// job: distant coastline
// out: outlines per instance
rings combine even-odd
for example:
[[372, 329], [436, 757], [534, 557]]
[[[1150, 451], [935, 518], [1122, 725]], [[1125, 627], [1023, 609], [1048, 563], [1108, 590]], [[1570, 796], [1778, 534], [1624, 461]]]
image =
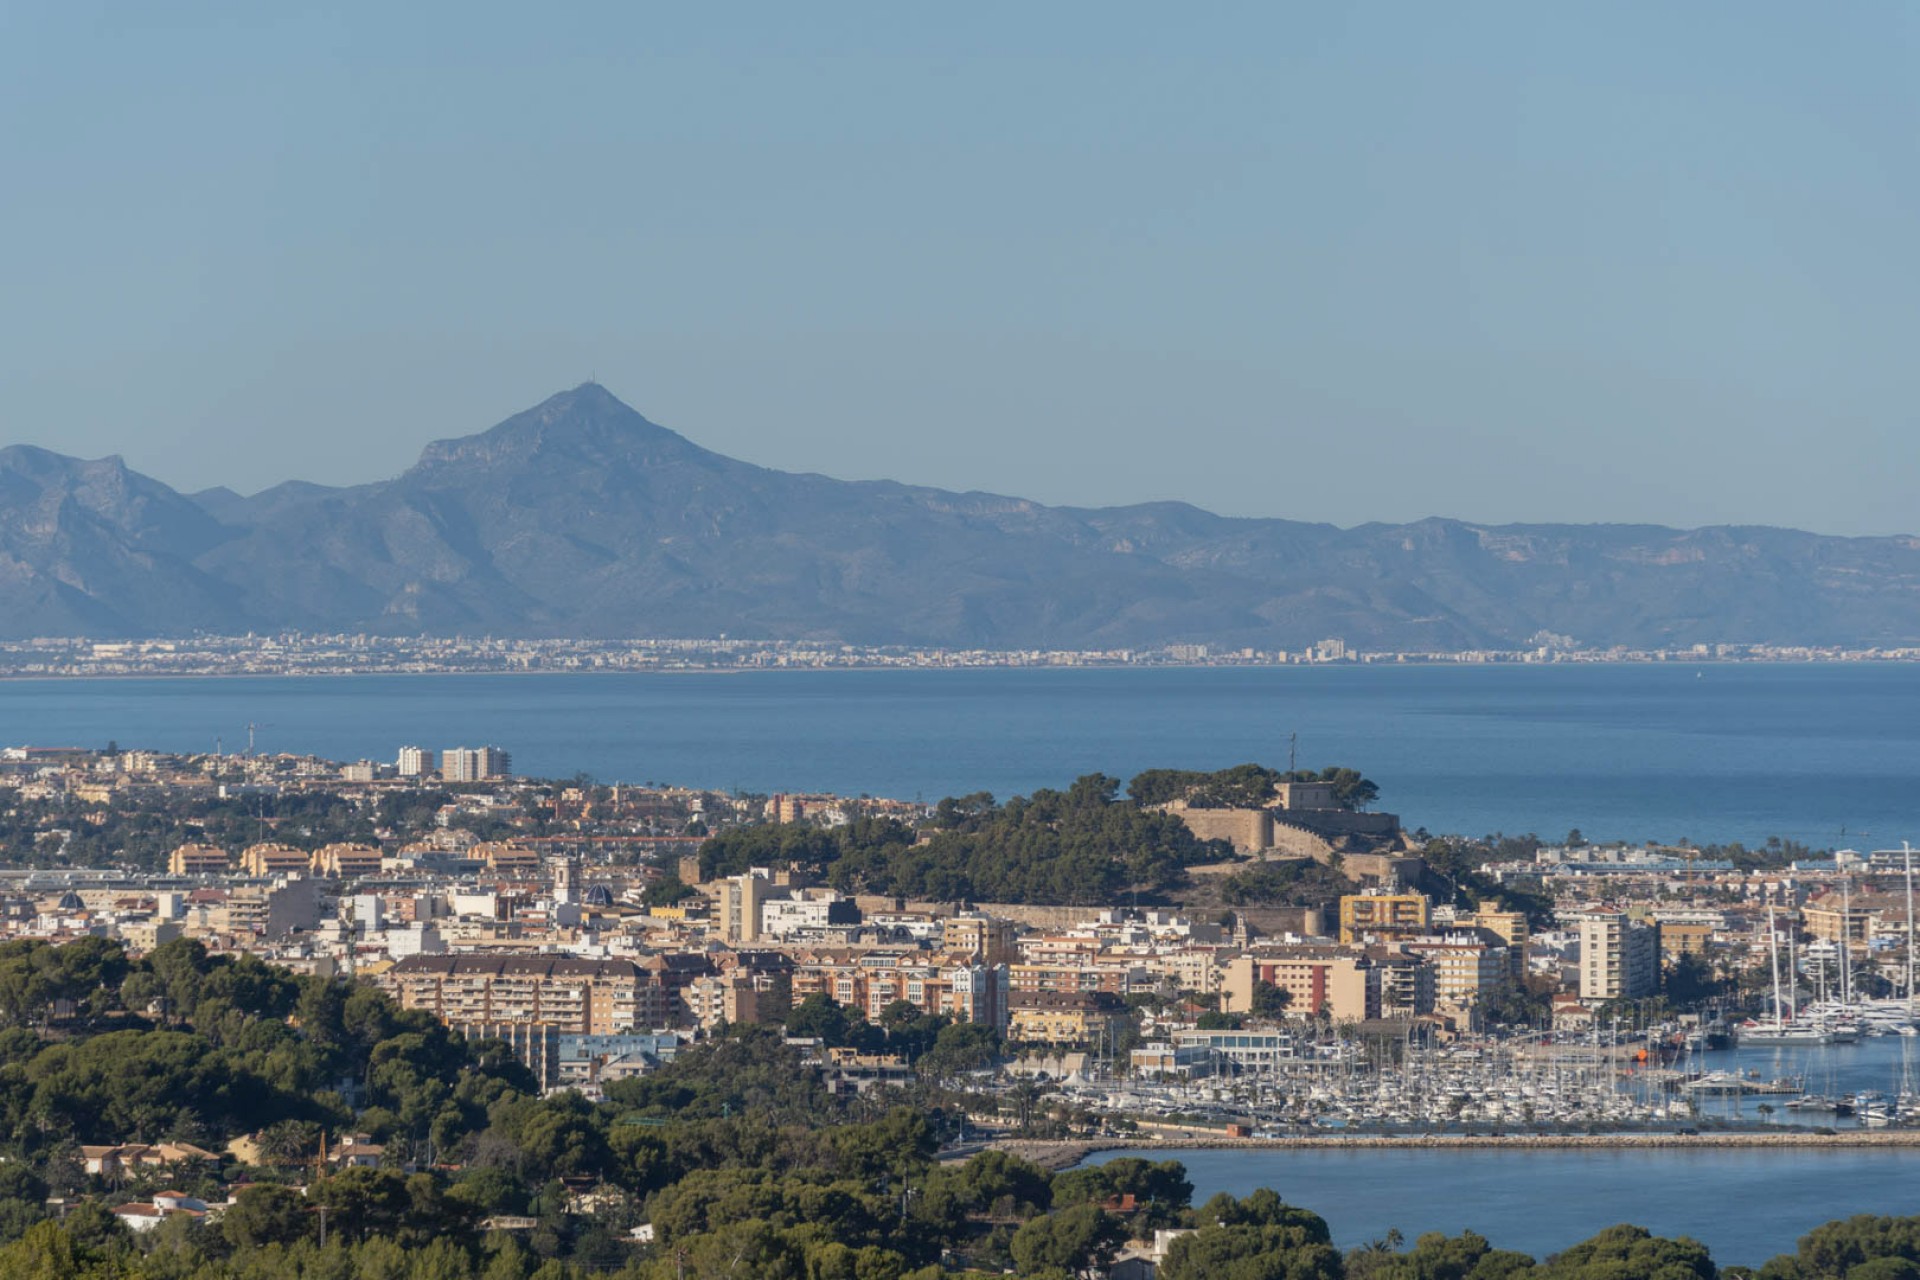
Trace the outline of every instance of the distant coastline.
[[70, 637], [0, 642], [0, 680], [418, 675], [624, 674], [730, 674], [777, 671], [1244, 669], [1469, 666], [1683, 666], [1861, 664], [1920, 662], [1920, 647], [1851, 649], [1715, 644], [1662, 649], [1542, 647], [1525, 649], [1402, 652], [1353, 650], [1332, 638], [1304, 650], [1216, 650], [1204, 645], [1172, 645], [1151, 649], [955, 649], [727, 639], [521, 640], [323, 635], [284, 635], [107, 641]]

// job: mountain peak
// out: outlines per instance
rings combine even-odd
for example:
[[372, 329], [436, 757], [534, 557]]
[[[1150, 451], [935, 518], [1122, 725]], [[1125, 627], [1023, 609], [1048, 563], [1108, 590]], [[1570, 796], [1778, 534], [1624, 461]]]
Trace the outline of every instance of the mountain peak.
[[418, 477], [483, 470], [548, 461], [604, 467], [644, 465], [705, 455], [705, 451], [673, 432], [648, 420], [598, 383], [590, 381], [557, 394], [477, 435], [429, 443], [410, 475]]

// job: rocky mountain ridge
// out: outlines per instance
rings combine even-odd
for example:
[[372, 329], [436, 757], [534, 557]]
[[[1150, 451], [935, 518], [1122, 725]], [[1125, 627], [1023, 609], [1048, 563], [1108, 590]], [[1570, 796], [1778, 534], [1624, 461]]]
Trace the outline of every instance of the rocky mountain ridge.
[[413, 467], [391, 480], [339, 489], [293, 481], [247, 497], [220, 488], [186, 496], [111, 459], [85, 461], [22, 445], [0, 450], [0, 634], [116, 637], [271, 630], [602, 637], [718, 635], [996, 648], [1142, 646], [1181, 641], [1275, 649], [1340, 636], [1356, 647], [1407, 650], [1512, 647], [1545, 630], [1590, 644], [1665, 645], [1704, 642], [1859, 645], [1920, 644], [1920, 539], [1830, 537], [1770, 527], [1483, 525], [1444, 519], [1354, 526], [1221, 517], [1175, 501], [1102, 509], [1051, 507], [1013, 497], [779, 472], [719, 455], [645, 419], [596, 384], [584, 384], [478, 434], [429, 444]]

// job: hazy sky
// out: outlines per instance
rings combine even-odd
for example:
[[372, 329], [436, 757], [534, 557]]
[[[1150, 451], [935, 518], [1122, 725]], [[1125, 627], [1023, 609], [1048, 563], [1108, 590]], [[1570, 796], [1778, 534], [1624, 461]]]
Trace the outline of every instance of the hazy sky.
[[427, 440], [476, 431], [592, 374], [648, 416], [712, 448], [775, 467], [1017, 493], [1077, 505], [1180, 497], [1220, 511], [1356, 523], [1447, 513], [1476, 519], [1780, 523], [1838, 532], [1920, 532], [1913, 494], [1920, 476], [1920, 9], [1908, 4], [1338, 4], [160, 5], [0, 2], [0, 438], [92, 457], [113, 451], [176, 487], [380, 479], [407, 466]]

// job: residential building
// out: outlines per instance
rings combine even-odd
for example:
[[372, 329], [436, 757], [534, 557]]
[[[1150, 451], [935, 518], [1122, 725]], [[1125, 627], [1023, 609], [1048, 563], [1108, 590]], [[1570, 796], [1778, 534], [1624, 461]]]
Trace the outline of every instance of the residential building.
[[1007, 1039], [1023, 1043], [1102, 1046], [1114, 1043], [1128, 1018], [1128, 1007], [1119, 997], [1104, 992], [1015, 992], [1011, 994]]
[[761, 941], [763, 907], [774, 895], [775, 889], [770, 878], [749, 872], [723, 881], [721, 886], [720, 919], [721, 940], [731, 945], [749, 944]]
[[609, 1034], [635, 1030], [657, 981], [630, 960], [581, 958], [549, 954], [507, 953], [490, 955], [413, 955], [400, 960], [379, 979], [404, 1008], [424, 1008], [449, 1023], [543, 1022], [553, 1024], [563, 1032]]
[[1012, 921], [992, 916], [982, 912], [963, 912], [942, 920], [942, 947], [947, 953], [965, 956], [988, 965], [1008, 965], [1019, 959], [1016, 947], [1016, 928]]
[[1592, 912], [1579, 918], [1580, 958], [1580, 999], [1588, 1004], [1621, 999], [1639, 999], [1656, 993], [1659, 985], [1659, 926], [1629, 919], [1621, 912]]
[[293, 873], [304, 873], [310, 871], [311, 859], [307, 852], [284, 844], [262, 841], [246, 848], [241, 855], [241, 870], [246, 876], [263, 877]]
[[168, 868], [170, 875], [177, 876], [217, 875], [228, 873], [231, 868], [231, 860], [226, 851], [212, 846], [189, 843], [178, 847], [170, 854]]
[[382, 853], [378, 847], [363, 844], [333, 843], [322, 847], [314, 852], [311, 859], [311, 868], [314, 874], [334, 878], [355, 878], [378, 875], [382, 869]]
[[1409, 1019], [1434, 1013], [1436, 1005], [1436, 970], [1424, 957], [1390, 947], [1368, 948], [1369, 959], [1378, 974], [1380, 995], [1378, 1017], [1390, 1019]]
[[441, 773], [443, 780], [450, 782], [483, 782], [506, 778], [510, 774], [511, 760], [509, 753], [495, 746], [486, 746], [479, 748], [460, 747], [449, 749], [442, 753]]
[[1325, 1016], [1336, 1022], [1361, 1021], [1381, 1017], [1381, 972], [1367, 956], [1334, 947], [1305, 945], [1266, 949], [1242, 954], [1227, 964], [1221, 989], [1222, 1009], [1227, 1012], [1247, 1012], [1252, 1009], [1254, 989], [1257, 982], [1269, 983], [1289, 993], [1289, 1015]]
[[[811, 933], [819, 933], [833, 926], [850, 926], [860, 924], [861, 912], [853, 900], [822, 892], [822, 896], [764, 900], [760, 907], [759, 936], [780, 939]], [[744, 938], [740, 941], [754, 941], [754, 938]]]
[[1344, 945], [1353, 945], [1365, 941], [1369, 936], [1383, 938], [1395, 935], [1420, 935], [1428, 930], [1430, 905], [1426, 896], [1415, 893], [1364, 893], [1340, 897], [1339, 941]]
[[1473, 935], [1450, 935], [1417, 938], [1403, 945], [1405, 951], [1424, 960], [1433, 970], [1435, 1004], [1451, 1009], [1468, 1009], [1496, 997], [1507, 988], [1512, 976], [1508, 948]]

